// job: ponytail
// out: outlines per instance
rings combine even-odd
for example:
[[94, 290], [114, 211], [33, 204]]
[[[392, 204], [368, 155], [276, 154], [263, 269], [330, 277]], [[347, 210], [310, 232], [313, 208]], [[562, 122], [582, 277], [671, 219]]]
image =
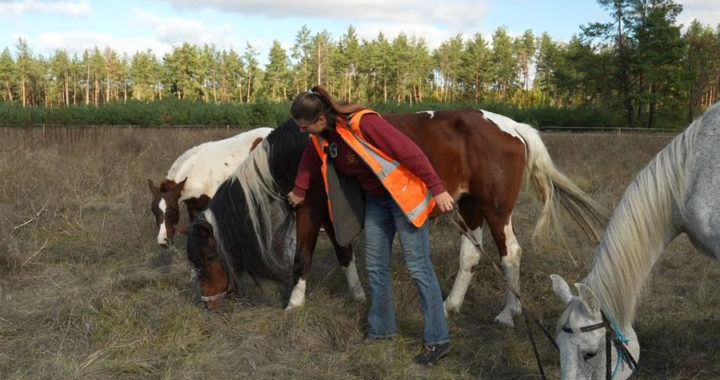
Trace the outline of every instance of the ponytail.
[[334, 120], [338, 115], [346, 116], [359, 110], [366, 108], [362, 105], [335, 101], [331, 95], [322, 87], [318, 85], [308, 90], [297, 95], [292, 104], [290, 112], [293, 118], [297, 120], [306, 120], [312, 122], [316, 122], [323, 113], [328, 120]]

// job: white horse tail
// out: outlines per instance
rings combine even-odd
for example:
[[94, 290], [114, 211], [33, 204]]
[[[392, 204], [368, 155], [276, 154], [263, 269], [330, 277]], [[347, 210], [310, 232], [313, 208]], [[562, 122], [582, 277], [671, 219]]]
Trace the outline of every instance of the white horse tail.
[[607, 219], [607, 212], [601, 205], [591, 198], [572, 181], [556, 168], [537, 130], [525, 124], [517, 123], [513, 126], [526, 143], [527, 151], [526, 167], [529, 179], [537, 193], [541, 196], [544, 206], [534, 232], [533, 238], [538, 239], [540, 243], [546, 243], [555, 237], [565, 244], [564, 218], [568, 218], [574, 221], [588, 237], [596, 242], [600, 241]]

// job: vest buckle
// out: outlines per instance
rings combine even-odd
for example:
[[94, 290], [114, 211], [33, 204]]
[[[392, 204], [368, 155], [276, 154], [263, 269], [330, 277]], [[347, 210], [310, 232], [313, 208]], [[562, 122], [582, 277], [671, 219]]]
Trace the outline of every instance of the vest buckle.
[[329, 155], [332, 159], [335, 159], [337, 156], [337, 145], [334, 141], [327, 146], [325, 147], [324, 148], [325, 153]]

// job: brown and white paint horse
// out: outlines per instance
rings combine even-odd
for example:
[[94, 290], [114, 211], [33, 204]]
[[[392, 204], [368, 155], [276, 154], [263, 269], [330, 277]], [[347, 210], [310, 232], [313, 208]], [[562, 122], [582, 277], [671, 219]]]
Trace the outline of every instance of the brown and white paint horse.
[[[598, 239], [605, 220], [601, 207], [554, 167], [547, 151], [537, 131], [529, 126], [487, 111], [465, 109], [461, 110], [382, 115], [392, 124], [416, 142], [428, 157], [449, 192], [455, 199], [461, 215], [475, 237], [481, 239], [483, 223], [487, 223], [498, 249], [508, 282], [518, 290], [521, 249], [514, 234], [511, 221], [512, 212], [522, 186], [524, 171], [543, 199], [545, 205], [536, 227], [536, 236], [548, 237], [551, 232], [562, 234], [564, 216], [574, 220], [591, 238]], [[224, 291], [241, 271], [281, 280], [289, 270], [286, 255], [271, 249], [273, 236], [280, 234], [273, 225], [269, 205], [271, 201], [284, 202], [284, 195], [291, 189], [299, 160], [307, 138], [299, 133], [294, 122], [289, 121], [272, 132], [238, 169], [230, 180], [221, 186], [205, 212], [197, 218], [189, 233], [188, 256], [198, 272], [203, 295], [207, 300]], [[312, 193], [296, 211], [297, 244], [293, 268], [295, 283], [287, 309], [304, 304], [306, 279], [319, 230], [324, 225], [336, 249], [341, 264], [346, 270], [350, 287], [355, 291], [359, 286], [350, 247], [340, 248], [334, 240], [322, 183], [311, 184]], [[445, 302], [446, 311], [458, 311], [472, 276], [472, 269], [479, 261], [479, 253], [466, 237], [461, 237], [460, 268], [451, 292]], [[507, 292], [505, 307], [495, 320], [509, 325], [513, 325], [513, 316], [520, 312], [520, 304], [512, 292]], [[236, 215], [226, 211], [231, 203], [237, 210]], [[224, 269], [230, 272], [229, 280]]]
[[256, 146], [271, 132], [272, 128], [263, 127], [244, 132], [223, 140], [207, 142], [196, 146], [183, 153], [171, 166], [165, 179], [156, 186], [152, 180], [148, 179], [148, 186], [152, 195], [151, 210], [156, 219], [157, 235], [156, 239], [158, 244], [165, 247], [172, 243], [176, 228], [180, 218], [179, 207], [179, 202], [183, 201], [186, 205], [190, 221], [194, 220], [199, 213], [206, 208], [208, 203], [218, 186], [227, 179], [237, 166], [245, 159], [252, 149]]

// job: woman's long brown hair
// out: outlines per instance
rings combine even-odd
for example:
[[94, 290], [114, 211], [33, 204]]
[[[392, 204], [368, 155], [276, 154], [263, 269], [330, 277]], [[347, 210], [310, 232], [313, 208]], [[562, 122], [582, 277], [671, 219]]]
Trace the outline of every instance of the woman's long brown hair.
[[359, 110], [367, 108], [361, 105], [352, 103], [337, 102], [322, 86], [317, 85], [308, 90], [297, 95], [292, 104], [290, 112], [294, 120], [305, 120], [311, 122], [316, 122], [322, 113], [329, 120], [334, 120], [337, 115], [348, 115]]

